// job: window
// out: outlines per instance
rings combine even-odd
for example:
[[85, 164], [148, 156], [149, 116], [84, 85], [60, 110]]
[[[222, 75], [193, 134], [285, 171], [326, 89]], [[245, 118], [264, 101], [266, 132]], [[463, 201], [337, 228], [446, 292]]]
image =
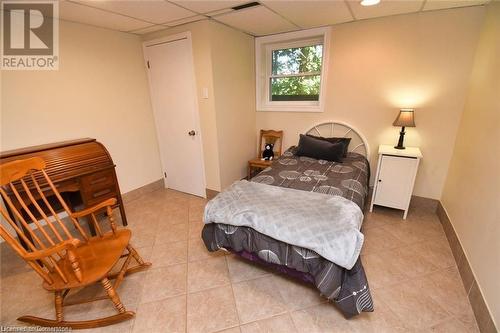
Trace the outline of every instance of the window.
[[322, 96], [321, 92], [325, 82], [326, 74], [325, 62], [327, 49], [326, 29], [314, 29], [310, 30], [258, 38], [256, 39], [257, 99], [257, 111], [289, 111], [322, 112]]
[[307, 46], [271, 50], [271, 59], [272, 63], [270, 77], [270, 101], [319, 101], [321, 77], [322, 54], [323, 46], [321, 43]]

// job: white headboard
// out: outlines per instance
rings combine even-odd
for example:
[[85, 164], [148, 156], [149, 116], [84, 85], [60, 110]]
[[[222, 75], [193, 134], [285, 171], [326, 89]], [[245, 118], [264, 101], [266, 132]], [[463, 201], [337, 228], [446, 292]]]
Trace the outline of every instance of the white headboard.
[[370, 149], [367, 141], [365, 137], [357, 130], [350, 125], [346, 123], [338, 121], [330, 121], [315, 125], [304, 133], [312, 135], [326, 137], [342, 137], [351, 138], [348, 151], [351, 152], [355, 152], [364, 155], [369, 161], [370, 155]]

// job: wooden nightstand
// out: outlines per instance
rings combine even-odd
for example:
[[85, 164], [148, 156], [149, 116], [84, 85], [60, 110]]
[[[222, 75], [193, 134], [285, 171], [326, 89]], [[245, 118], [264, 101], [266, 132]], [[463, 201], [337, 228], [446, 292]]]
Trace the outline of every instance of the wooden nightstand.
[[379, 156], [370, 210], [373, 211], [373, 205], [379, 205], [404, 210], [403, 219], [406, 219], [409, 205], [420, 160], [423, 156], [419, 148], [415, 147], [407, 147], [401, 150], [389, 145], [380, 145], [378, 152]]
[[256, 158], [249, 161], [248, 162], [248, 178], [246, 179], [250, 180], [251, 178], [253, 168], [254, 169], [259, 169], [261, 170], [271, 166], [272, 162], [273, 161], [267, 160], [261, 160], [260, 158]]

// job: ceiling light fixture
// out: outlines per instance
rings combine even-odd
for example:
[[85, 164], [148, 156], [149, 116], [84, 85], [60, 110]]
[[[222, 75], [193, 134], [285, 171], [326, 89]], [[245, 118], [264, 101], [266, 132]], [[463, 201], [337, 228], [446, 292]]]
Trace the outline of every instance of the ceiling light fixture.
[[363, 0], [359, 3], [363, 6], [371, 6], [376, 5], [380, 3], [380, 0]]

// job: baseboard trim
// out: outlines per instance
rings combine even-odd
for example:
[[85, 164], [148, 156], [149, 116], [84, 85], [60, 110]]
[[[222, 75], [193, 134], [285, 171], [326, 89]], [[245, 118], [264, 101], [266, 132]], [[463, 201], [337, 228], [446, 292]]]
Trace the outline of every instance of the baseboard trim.
[[219, 195], [219, 191], [213, 190], [206, 188], [206, 196], [208, 200], [213, 199], [218, 193]]
[[[164, 188], [164, 182], [162, 178], [158, 180], [153, 182], [123, 194], [122, 195], [122, 199], [124, 203], [128, 203], [137, 199], [143, 195], [160, 189]], [[211, 199], [215, 197], [220, 191], [213, 190], [206, 188], [206, 195], [207, 199]]]
[[417, 209], [421, 211], [424, 210], [427, 212], [431, 213], [435, 213], [437, 209], [439, 201], [435, 199], [424, 197], [423, 197], [412, 195], [409, 209]]
[[481, 333], [493, 333], [498, 332], [494, 322], [473, 273], [469, 262], [458, 237], [447, 213], [440, 200], [437, 205], [436, 213], [442, 225], [457, 265], [462, 281]]
[[125, 204], [135, 200], [142, 196], [142, 195], [155, 191], [164, 187], [164, 183], [163, 179], [159, 179], [159, 180], [153, 182], [123, 194], [122, 195], [122, 199]]

